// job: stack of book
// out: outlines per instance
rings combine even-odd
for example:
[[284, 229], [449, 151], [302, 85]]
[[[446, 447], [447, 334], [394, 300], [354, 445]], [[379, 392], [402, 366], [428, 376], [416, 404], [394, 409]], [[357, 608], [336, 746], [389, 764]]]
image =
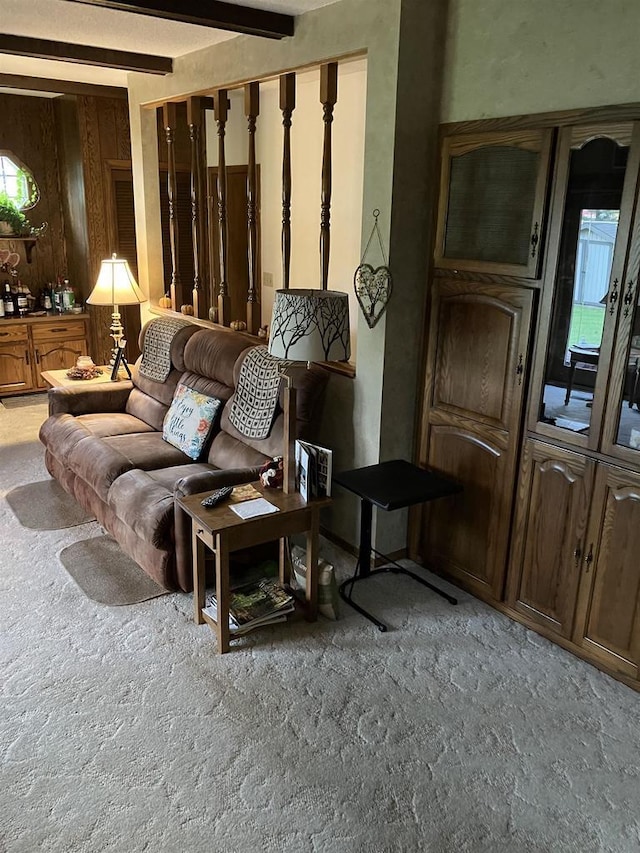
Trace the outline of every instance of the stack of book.
[[[261, 626], [278, 622], [286, 621], [287, 615], [295, 610], [294, 596], [287, 592], [282, 586], [272, 579], [264, 579], [254, 583], [248, 584], [231, 592], [229, 611], [229, 628], [231, 633], [237, 636]], [[217, 602], [215, 593], [206, 595], [206, 604], [203, 613], [217, 622]]]

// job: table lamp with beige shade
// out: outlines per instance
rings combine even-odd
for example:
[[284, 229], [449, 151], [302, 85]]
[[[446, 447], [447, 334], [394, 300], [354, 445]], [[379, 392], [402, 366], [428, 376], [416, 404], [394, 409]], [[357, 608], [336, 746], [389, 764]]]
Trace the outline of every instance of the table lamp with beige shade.
[[126, 259], [117, 257], [115, 252], [111, 258], [102, 260], [100, 270], [96, 284], [86, 302], [93, 305], [112, 306], [112, 313], [110, 333], [114, 343], [111, 362], [114, 367], [112, 379], [117, 379], [117, 367], [121, 362], [129, 374], [128, 366], [124, 357], [124, 347], [126, 343], [119, 306], [138, 304], [145, 302], [146, 298], [137, 284]]

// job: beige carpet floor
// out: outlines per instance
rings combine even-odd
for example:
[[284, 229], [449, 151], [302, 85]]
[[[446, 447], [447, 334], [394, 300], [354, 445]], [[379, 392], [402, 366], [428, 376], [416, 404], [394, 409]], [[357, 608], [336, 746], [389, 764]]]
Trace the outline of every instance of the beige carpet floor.
[[[0, 607], [0, 850], [4, 853], [277, 853], [605, 853], [636, 853], [640, 848], [640, 695], [465, 594], [456, 608], [404, 577], [380, 576], [360, 586], [361, 600], [392, 624], [389, 633], [381, 634], [350, 609], [337, 621], [276, 626], [246, 636], [232, 653], [219, 658], [210, 628], [192, 623], [190, 595], [170, 594], [127, 608], [106, 607], [86, 598], [59, 563], [61, 548], [101, 531], [96, 523], [58, 531], [29, 531], [17, 525], [3, 495], [13, 486], [44, 478], [41, 450], [34, 436], [46, 409], [40, 404], [0, 412], [0, 528], [2, 532]], [[324, 543], [322, 549], [344, 576], [353, 562]]]

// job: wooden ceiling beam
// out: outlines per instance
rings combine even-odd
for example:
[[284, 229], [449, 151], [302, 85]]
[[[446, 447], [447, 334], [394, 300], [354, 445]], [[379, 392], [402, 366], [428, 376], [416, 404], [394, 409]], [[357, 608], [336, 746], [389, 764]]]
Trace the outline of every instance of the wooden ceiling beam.
[[128, 71], [135, 71], [162, 75], [171, 73], [173, 69], [173, 62], [171, 58], [88, 46], [13, 35], [3, 35], [0, 41], [0, 54], [5, 54], [60, 61]]
[[34, 77], [20, 75], [0, 73], [0, 87], [59, 94], [63, 95], [94, 96], [125, 99], [129, 96], [126, 88], [111, 86]]
[[181, 22], [249, 35], [278, 39], [294, 34], [294, 16], [213, 0], [204, 3], [200, 0], [67, 0], [67, 2], [75, 2]]

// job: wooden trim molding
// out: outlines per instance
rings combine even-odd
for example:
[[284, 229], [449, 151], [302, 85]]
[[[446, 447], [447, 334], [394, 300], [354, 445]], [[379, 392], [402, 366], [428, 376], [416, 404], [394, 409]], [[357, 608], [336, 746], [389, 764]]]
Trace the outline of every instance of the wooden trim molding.
[[125, 88], [46, 78], [32, 77], [21, 75], [0, 73], [0, 87], [67, 95], [90, 96], [123, 99], [127, 99], [129, 91]]
[[84, 4], [155, 17], [167, 20], [183, 22], [244, 34], [278, 39], [294, 35], [294, 20], [293, 16], [215, 0], [209, 0], [205, 5], [199, 0], [67, 0], [67, 2], [79, 2]]
[[170, 57], [166, 57], [81, 45], [13, 35], [3, 35], [0, 50], [4, 54], [59, 61], [131, 71], [136, 71], [162, 75], [172, 73], [173, 61]]

